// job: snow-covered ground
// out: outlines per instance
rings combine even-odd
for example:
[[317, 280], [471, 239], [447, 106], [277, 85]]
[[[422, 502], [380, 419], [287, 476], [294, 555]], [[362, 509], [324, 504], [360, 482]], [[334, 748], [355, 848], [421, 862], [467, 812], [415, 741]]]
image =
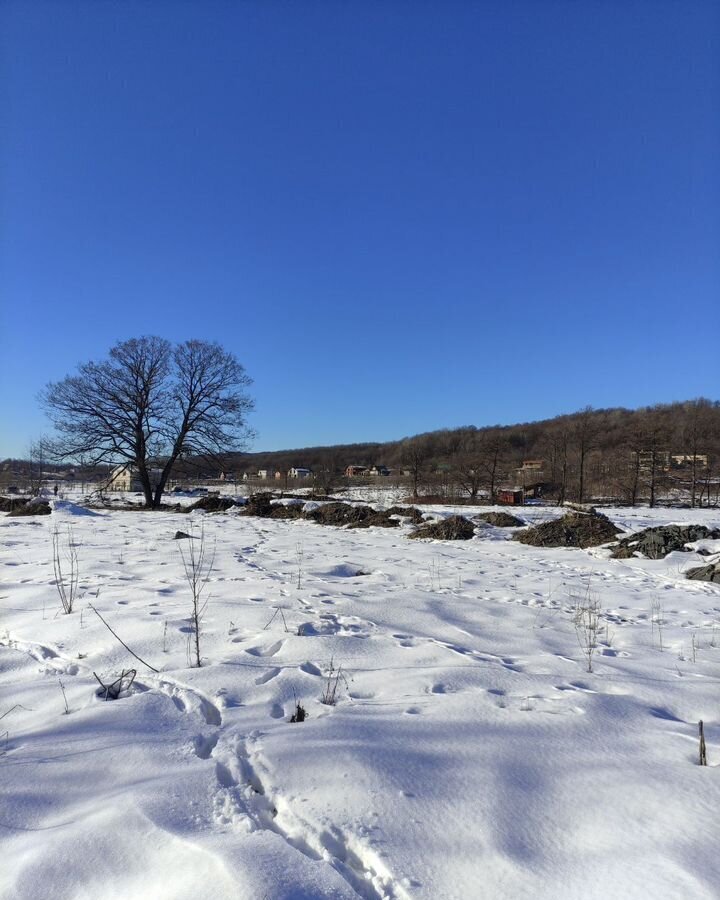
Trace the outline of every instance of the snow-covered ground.
[[[716, 821], [720, 798], [720, 587], [683, 579], [684, 570], [705, 560], [694, 553], [673, 553], [664, 560], [610, 560], [606, 550], [540, 549], [508, 541], [511, 531], [488, 527], [467, 543], [408, 541], [409, 528], [344, 530], [302, 521], [274, 521], [227, 514], [109, 512], [88, 515], [61, 501], [48, 518], [0, 518], [0, 897], [87, 900], [386, 898], [549, 898], [717, 898], [720, 892]], [[188, 667], [190, 596], [175, 531], [201, 531], [213, 564], [201, 637], [202, 669]], [[76, 545], [80, 574], [79, 599], [71, 616], [62, 614], [53, 575], [52, 533]], [[720, 526], [719, 511], [606, 510], [621, 527], [634, 531], [651, 523], [690, 522]], [[573, 623], [575, 608], [590, 601], [600, 606], [600, 641], [589, 668]], [[131, 666], [139, 670], [130, 694], [114, 702], [100, 700], [93, 671], [108, 682]], [[321, 703], [330, 667], [341, 668], [335, 707]], [[704, 720], [710, 766], [698, 766], [698, 720]], [[115, 638], [88, 605], [92, 604], [129, 647], [159, 672], [140, 664]], [[523, 508], [519, 515], [532, 522], [559, 515], [559, 510]], [[288, 721], [299, 702], [309, 717], [299, 724]]]

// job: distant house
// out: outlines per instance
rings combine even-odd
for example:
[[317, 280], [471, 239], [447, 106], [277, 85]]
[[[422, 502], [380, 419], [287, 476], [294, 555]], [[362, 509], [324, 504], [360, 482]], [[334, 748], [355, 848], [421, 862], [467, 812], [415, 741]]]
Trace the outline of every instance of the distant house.
[[691, 454], [673, 454], [671, 458], [673, 467], [681, 468], [685, 467], [689, 467], [693, 465], [693, 460], [694, 458], [696, 468], [708, 468], [708, 456], [704, 454], [695, 454], [695, 457]]
[[265, 469], [260, 469], [262, 470], [258, 470], [257, 477], [264, 480], [268, 478], [269, 476], [269, 470]]
[[[143, 490], [143, 488], [137, 468], [129, 464], [125, 464], [116, 467], [111, 471], [108, 483], [108, 490], [114, 491], [139, 492]], [[154, 489], [159, 483], [162, 472], [160, 468], [151, 468], [149, 472], [151, 487]]]
[[294, 479], [307, 478], [312, 476], [312, 470], [308, 468], [302, 467], [292, 467], [288, 472], [288, 477]]
[[531, 460], [524, 460], [520, 471], [529, 472], [538, 472], [544, 470], [544, 461], [540, 459], [535, 459]]
[[368, 474], [368, 468], [364, 466], [356, 465], [348, 465], [345, 471], [345, 477], [358, 477], [363, 476]]
[[638, 458], [639, 468], [644, 471], [648, 471], [652, 470], [659, 471], [668, 471], [670, 468], [670, 451], [646, 450], [638, 452]]
[[369, 469], [368, 474], [371, 476], [387, 476], [390, 474], [390, 470], [386, 466], [382, 465], [374, 465]]
[[280, 480], [284, 477], [283, 473], [279, 470], [274, 471], [274, 476], [275, 480]]

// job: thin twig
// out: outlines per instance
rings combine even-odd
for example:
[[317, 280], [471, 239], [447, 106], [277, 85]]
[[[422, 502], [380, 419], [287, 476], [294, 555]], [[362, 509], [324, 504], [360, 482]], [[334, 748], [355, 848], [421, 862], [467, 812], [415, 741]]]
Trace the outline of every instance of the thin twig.
[[148, 663], [138, 655], [121, 639], [92, 604], [88, 604], [89, 606], [113, 635], [123, 646], [134, 657], [140, 662], [152, 671], [160, 675], [160, 670], [159, 670]]
[[23, 705], [18, 703], [13, 706], [0, 716], [0, 720], [10, 713], [16, 709], [22, 709], [28, 711], [33, 711], [28, 708], [23, 706]]

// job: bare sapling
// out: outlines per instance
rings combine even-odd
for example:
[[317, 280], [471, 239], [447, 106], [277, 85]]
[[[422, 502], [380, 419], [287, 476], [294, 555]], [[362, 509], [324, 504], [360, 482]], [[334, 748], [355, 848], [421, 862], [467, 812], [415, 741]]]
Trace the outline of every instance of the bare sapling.
[[62, 693], [64, 705], [64, 714], [69, 716], [70, 711], [68, 703], [64, 684], [59, 678], [59, 686]]
[[72, 613], [77, 596], [79, 580], [79, 571], [77, 551], [73, 536], [72, 530], [68, 527], [66, 546], [62, 542], [59, 528], [56, 526], [52, 533], [53, 564], [56, 588], [58, 592], [63, 612], [67, 614]]
[[600, 629], [602, 608], [600, 600], [590, 589], [589, 584], [584, 595], [576, 600], [573, 611], [573, 623], [578, 643], [587, 663], [587, 669], [588, 673], [593, 673], [593, 657], [597, 649]]
[[197, 667], [201, 667], [201, 628], [203, 617], [207, 607], [208, 599], [203, 596], [214, 567], [215, 551], [213, 546], [212, 554], [208, 552], [205, 536], [204, 525], [201, 525], [199, 534], [193, 535], [185, 548], [178, 546], [183, 565], [185, 577], [191, 591], [191, 607], [190, 620], [191, 630], [188, 636], [188, 664]]

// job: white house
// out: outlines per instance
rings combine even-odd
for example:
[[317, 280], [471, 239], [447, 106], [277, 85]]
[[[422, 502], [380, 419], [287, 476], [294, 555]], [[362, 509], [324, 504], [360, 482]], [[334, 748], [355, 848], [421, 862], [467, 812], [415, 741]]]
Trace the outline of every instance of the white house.
[[311, 469], [302, 467], [292, 467], [288, 472], [288, 478], [306, 478], [311, 477], [312, 473]]
[[[108, 489], [112, 491], [139, 492], [143, 491], [137, 468], [129, 464], [125, 464], [116, 467], [111, 471], [108, 483]], [[151, 468], [149, 471], [151, 485], [154, 490], [160, 480], [162, 470], [158, 468]]]

